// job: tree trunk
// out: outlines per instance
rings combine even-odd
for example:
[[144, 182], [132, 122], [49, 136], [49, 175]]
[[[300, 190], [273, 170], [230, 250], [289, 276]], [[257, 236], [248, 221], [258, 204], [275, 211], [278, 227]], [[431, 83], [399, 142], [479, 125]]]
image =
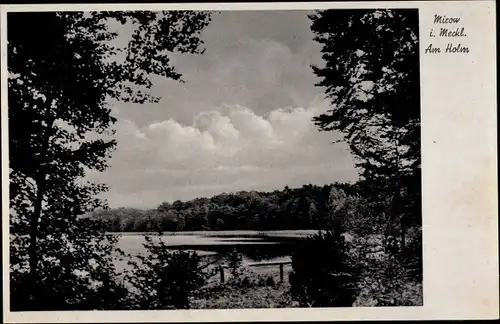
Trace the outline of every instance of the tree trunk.
[[30, 300], [33, 300], [37, 290], [38, 278], [37, 266], [38, 266], [37, 240], [38, 232], [38, 224], [42, 211], [42, 206], [45, 189], [46, 173], [45, 166], [48, 161], [48, 152], [50, 144], [50, 139], [52, 135], [55, 118], [49, 116], [47, 120], [48, 121], [47, 126], [42, 144], [42, 152], [43, 156], [40, 162], [39, 170], [37, 172], [35, 176], [35, 180], [37, 188], [37, 191], [34, 203], [34, 210], [31, 216], [29, 228], [30, 240], [28, 251], [28, 255], [30, 268], [29, 277], [29, 288], [31, 292]]
[[[34, 293], [37, 289], [36, 288], [38, 281], [37, 265], [38, 265], [37, 243], [38, 229], [38, 222], [40, 218], [41, 214], [42, 205], [43, 197], [43, 180], [39, 179], [36, 181], [37, 185], [37, 192], [34, 204], [34, 211], [31, 216], [30, 223], [30, 242], [28, 250], [28, 253], [30, 269], [29, 276], [30, 288]], [[32, 292], [30, 299], [33, 300], [34, 297]]]
[[384, 240], [384, 249], [388, 249], [391, 242], [390, 240], [391, 240], [394, 235], [393, 230], [393, 217], [392, 210], [387, 210], [384, 214], [385, 219]]
[[387, 223], [387, 230], [386, 239], [392, 239], [393, 235], [393, 222], [392, 211], [390, 211]]
[[400, 221], [400, 225], [401, 229], [400, 233], [401, 245], [401, 251], [403, 252], [406, 248], [405, 236], [406, 232], [406, 228], [403, 221], [403, 219], [401, 216]]
[[385, 249], [387, 248], [388, 236], [388, 225], [387, 218], [385, 212], [383, 212], [382, 215], [382, 219], [381, 224], [382, 222], [383, 241], [383, 248]]

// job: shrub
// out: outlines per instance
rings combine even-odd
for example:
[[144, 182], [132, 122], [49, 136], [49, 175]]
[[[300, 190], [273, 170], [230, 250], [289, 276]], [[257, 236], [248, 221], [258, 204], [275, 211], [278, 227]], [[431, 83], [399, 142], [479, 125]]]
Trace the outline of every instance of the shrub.
[[371, 261], [375, 264], [368, 273], [367, 271], [364, 277], [360, 284], [360, 293], [356, 302], [356, 306], [415, 306], [422, 305], [422, 284], [408, 279], [406, 270], [396, 257], [390, 255], [386, 260], [378, 261]]
[[241, 275], [242, 271], [242, 254], [238, 252], [236, 251], [238, 250], [234, 250], [229, 253], [228, 258], [228, 266], [233, 277], [237, 278]]
[[240, 285], [243, 287], [246, 287], [247, 288], [251, 286], [251, 282], [249, 278], [248, 277], [244, 277], [242, 281], [241, 279]]
[[132, 267], [132, 273], [127, 276], [135, 291], [133, 304], [133, 308], [145, 309], [149, 310], [156, 309], [167, 309], [171, 308], [180, 309], [185, 309], [189, 308], [189, 299], [197, 289], [204, 285], [209, 275], [203, 271], [200, 265], [200, 258], [196, 252], [187, 252], [180, 250], [169, 250], [160, 237], [158, 245], [154, 243], [151, 237], [146, 236], [146, 242], [144, 245], [149, 255], [144, 256], [140, 255], [136, 256], [138, 261], [132, 259], [128, 262]]
[[118, 310], [125, 309], [129, 308], [130, 302], [130, 295], [128, 290], [122, 281], [118, 281], [117, 278], [112, 278], [110, 277], [105, 280], [101, 286], [97, 288], [93, 294], [87, 296], [87, 301], [83, 309], [104, 310]]
[[275, 282], [273, 277], [271, 276], [269, 276], [266, 281], [266, 285], [272, 287], [276, 286], [275, 285]]
[[410, 279], [420, 282], [422, 281], [423, 272], [422, 243], [422, 235], [421, 228], [415, 228], [408, 232], [408, 242], [401, 256], [402, 262], [407, 270]]
[[[367, 240], [358, 238], [353, 241], [353, 245], [351, 249], [351, 253], [356, 262], [358, 268], [361, 272], [359, 283], [359, 294], [355, 303], [356, 306], [412, 306], [423, 305], [421, 276], [418, 280], [418, 275], [419, 271], [409, 267], [406, 263], [407, 258], [405, 254], [395, 252], [396, 249], [383, 249], [383, 243], [375, 240]], [[413, 243], [407, 245], [407, 249], [412, 249], [413, 244], [418, 245], [418, 239]], [[409, 259], [414, 263], [416, 256], [410, 253]]]
[[343, 236], [337, 233], [329, 231], [315, 234], [304, 244], [298, 247], [292, 257], [292, 271], [290, 275], [291, 293], [293, 298], [297, 300], [301, 306], [318, 307], [347, 307], [352, 305], [356, 298], [357, 292], [358, 271], [351, 259]]

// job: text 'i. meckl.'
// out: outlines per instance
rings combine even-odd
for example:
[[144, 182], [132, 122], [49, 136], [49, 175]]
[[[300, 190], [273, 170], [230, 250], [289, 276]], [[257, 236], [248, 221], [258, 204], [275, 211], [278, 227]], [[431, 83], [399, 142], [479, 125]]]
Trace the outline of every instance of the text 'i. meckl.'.
[[469, 53], [469, 48], [458, 41], [451, 41], [453, 40], [467, 37], [467, 35], [464, 27], [459, 25], [461, 22], [461, 17], [447, 17], [449, 16], [434, 14], [433, 24], [437, 27], [429, 29], [429, 38], [436, 38], [446, 39], [446, 43], [443, 45], [436, 45], [436, 39], [434, 43], [431, 42], [425, 49], [425, 54], [438, 54], [442, 53], [459, 54], [465, 54]]

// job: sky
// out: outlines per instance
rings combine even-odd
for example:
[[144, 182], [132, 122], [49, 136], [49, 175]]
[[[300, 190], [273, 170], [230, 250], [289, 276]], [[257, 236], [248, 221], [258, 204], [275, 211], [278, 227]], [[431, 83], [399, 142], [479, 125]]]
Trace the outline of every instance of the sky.
[[[180, 83], [171, 80], [155, 78], [152, 93], [163, 98], [156, 104], [133, 104], [115, 103], [112, 108], [113, 114], [118, 120], [115, 126], [118, 145], [109, 162], [110, 167], [102, 173], [89, 175], [91, 179], [107, 184], [110, 189], [104, 196], [111, 207], [153, 208], [165, 201], [186, 200], [198, 197], [209, 197], [224, 192], [234, 192], [242, 190], [270, 190], [299, 187], [305, 184], [325, 184], [337, 181], [355, 181], [358, 176], [346, 144], [332, 142], [341, 139], [340, 133], [332, 132], [320, 132], [311, 119], [329, 108], [329, 103], [324, 97], [324, 89], [314, 85], [320, 80], [313, 74], [310, 64], [322, 65], [320, 46], [314, 42], [307, 11], [231, 11], [215, 15], [210, 24], [201, 34], [206, 50], [203, 55], [175, 55], [172, 61], [186, 82]], [[129, 31], [123, 29], [118, 32], [125, 36]]]

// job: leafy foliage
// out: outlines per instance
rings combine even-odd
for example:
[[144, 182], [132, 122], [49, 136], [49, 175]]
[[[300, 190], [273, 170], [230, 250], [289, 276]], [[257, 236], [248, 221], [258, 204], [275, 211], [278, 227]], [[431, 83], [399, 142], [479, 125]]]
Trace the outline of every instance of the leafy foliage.
[[403, 250], [400, 254], [400, 259], [402, 264], [407, 270], [409, 277], [418, 282], [422, 282], [423, 276], [423, 259], [422, 230], [419, 226], [411, 229], [408, 236], [408, 242]]
[[40, 230], [37, 248], [37, 253], [40, 257], [37, 270], [38, 279], [35, 287], [26, 285], [30, 282], [29, 261], [25, 250], [21, 249], [28, 240], [16, 235], [11, 235], [11, 256], [16, 256], [11, 261], [11, 305], [13, 311], [30, 310], [35, 307], [39, 310], [109, 309], [113, 309], [117, 300], [126, 293], [112, 279], [117, 276], [113, 263], [111, 251], [116, 240], [115, 236], [104, 233], [100, 224], [88, 219], [75, 219], [70, 227], [60, 228], [56, 231], [45, 226]]
[[234, 278], [238, 278], [240, 275], [242, 271], [242, 254], [237, 251], [238, 250], [234, 250], [229, 253], [228, 258], [228, 269], [229, 267], [231, 273]]
[[331, 231], [326, 231], [312, 236], [308, 242], [298, 248], [298, 249], [292, 256], [292, 266], [293, 270], [290, 274], [291, 293], [294, 299], [298, 300], [301, 306], [318, 307], [351, 307], [356, 298], [357, 292], [358, 271], [355, 264], [351, 260], [344, 237], [339, 233]]
[[[8, 13], [8, 66], [10, 185], [11, 280], [13, 295], [12, 309], [30, 309], [35, 310], [48, 308], [73, 309], [101, 307], [105, 302], [88, 303], [89, 296], [100, 296], [100, 286], [105, 286], [106, 294], [113, 291], [115, 273], [110, 258], [110, 253], [116, 237], [105, 234], [99, 223], [79, 217], [99, 207], [106, 207], [104, 202], [96, 198], [105, 186], [85, 182], [83, 178], [88, 170], [102, 171], [107, 167], [106, 161], [116, 144], [112, 138], [114, 119], [107, 104], [112, 100], [143, 102], [154, 99], [144, 90], [151, 86], [149, 79], [152, 74], [177, 80], [181, 77], [169, 63], [170, 52], [199, 53], [202, 42], [198, 37], [201, 30], [211, 20], [205, 12], [134, 12], [36, 12]], [[129, 23], [136, 27], [133, 37], [126, 48], [116, 48], [111, 44], [116, 35], [108, 30], [109, 20], [115, 20], [122, 24]], [[26, 29], [26, 21], [37, 27]]]
[[324, 87], [327, 96], [331, 101], [331, 110], [313, 119], [322, 131], [336, 130], [341, 132], [357, 160], [357, 165], [361, 171], [360, 187], [374, 212], [380, 215], [386, 224], [385, 235], [394, 235], [398, 229], [401, 234], [401, 244], [405, 242], [404, 235], [407, 227], [419, 224], [421, 220], [420, 129], [420, 93], [419, 70], [418, 11], [414, 10], [322, 10], [310, 16], [315, 39], [322, 47], [324, 67], [313, 66], [313, 70], [321, 80], [318, 85]]
[[[422, 305], [422, 272], [415, 269], [407, 263], [408, 260], [415, 261], [415, 257], [422, 254], [411, 250], [399, 253], [384, 251], [381, 242], [373, 239], [357, 238], [351, 245], [351, 255], [357, 266], [360, 271], [360, 279], [358, 283], [359, 294], [355, 302], [356, 306], [413, 306]], [[408, 250], [409, 246], [405, 248]]]
[[172, 308], [179, 309], [185, 309], [189, 308], [189, 299], [197, 289], [204, 285], [210, 273], [204, 271], [200, 257], [194, 252], [187, 252], [180, 250], [170, 250], [160, 237], [155, 242], [151, 236], [146, 236], [144, 246], [147, 251], [147, 255], [136, 255], [135, 259], [131, 259], [129, 263], [132, 267], [132, 272], [126, 276], [133, 288], [134, 292], [132, 299], [131, 307], [145, 310], [166, 309]]

